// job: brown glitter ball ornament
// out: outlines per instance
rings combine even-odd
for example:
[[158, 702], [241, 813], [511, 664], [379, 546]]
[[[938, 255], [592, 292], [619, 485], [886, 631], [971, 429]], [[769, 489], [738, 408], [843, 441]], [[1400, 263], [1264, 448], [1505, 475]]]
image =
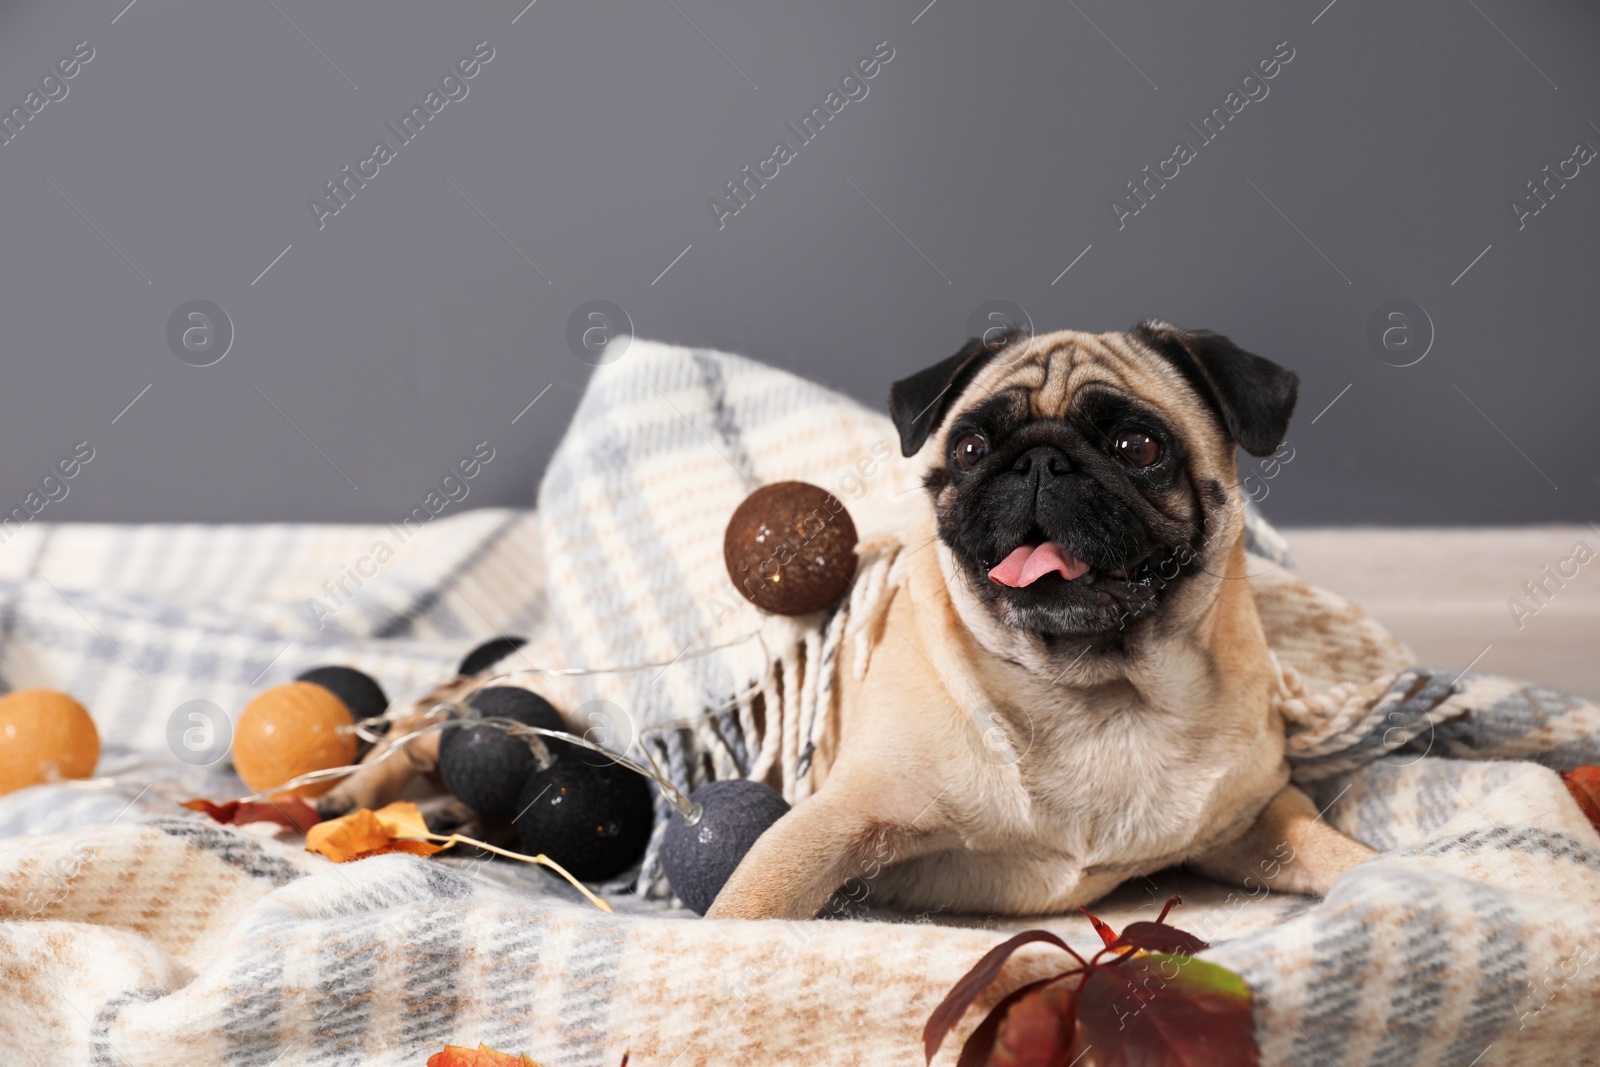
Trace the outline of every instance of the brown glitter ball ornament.
[[794, 616], [818, 611], [837, 601], [848, 589], [856, 568], [857, 531], [841, 500], [818, 486], [796, 480], [769, 484], [750, 494], [735, 511], [725, 531], [724, 552], [728, 575], [737, 589], [757, 607], [776, 614]]

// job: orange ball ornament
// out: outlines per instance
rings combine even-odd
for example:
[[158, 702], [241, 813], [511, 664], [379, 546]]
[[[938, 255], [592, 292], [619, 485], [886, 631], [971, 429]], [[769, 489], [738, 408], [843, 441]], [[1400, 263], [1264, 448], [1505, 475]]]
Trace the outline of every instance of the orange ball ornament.
[[43, 688], [15, 691], [0, 698], [0, 794], [43, 783], [91, 776], [98, 760], [100, 745], [97, 729], [87, 710], [68, 694]]
[[[304, 773], [353, 763], [358, 740], [351, 728], [354, 720], [341, 700], [322, 685], [298, 681], [273, 687], [260, 694], [245, 707], [236, 724], [233, 743], [233, 765], [242, 780], [254, 791], [267, 792]], [[304, 785], [287, 792], [304, 797], [316, 797], [333, 786], [333, 780]]]

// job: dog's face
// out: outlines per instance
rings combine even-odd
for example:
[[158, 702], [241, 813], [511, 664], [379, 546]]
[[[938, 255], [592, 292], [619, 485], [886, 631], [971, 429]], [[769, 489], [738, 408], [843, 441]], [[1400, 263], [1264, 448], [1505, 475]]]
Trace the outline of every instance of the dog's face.
[[1242, 529], [1235, 446], [1266, 456], [1280, 444], [1296, 399], [1297, 376], [1217, 335], [1150, 321], [1127, 333], [1019, 335], [972, 341], [956, 355], [893, 386], [889, 402], [907, 457], [925, 451], [926, 480], [945, 557], [968, 594], [957, 603], [964, 615], [974, 609], [1047, 651], [1090, 643], [1104, 649], [1121, 643], [1202, 574], [1215, 574]]

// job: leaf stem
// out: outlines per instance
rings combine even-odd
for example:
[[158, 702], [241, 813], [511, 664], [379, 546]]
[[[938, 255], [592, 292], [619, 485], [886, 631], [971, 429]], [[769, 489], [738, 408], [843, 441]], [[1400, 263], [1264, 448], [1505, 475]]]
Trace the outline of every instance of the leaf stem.
[[614, 912], [607, 902], [592, 892], [558, 863], [543, 854], [531, 856], [507, 850], [461, 834], [442, 835], [429, 832], [421, 838], [409, 837], [400, 839], [423, 839], [443, 843], [447, 848], [459, 843], [465, 843], [514, 860], [545, 866], [553, 870], [573, 886], [597, 907], [608, 913]]

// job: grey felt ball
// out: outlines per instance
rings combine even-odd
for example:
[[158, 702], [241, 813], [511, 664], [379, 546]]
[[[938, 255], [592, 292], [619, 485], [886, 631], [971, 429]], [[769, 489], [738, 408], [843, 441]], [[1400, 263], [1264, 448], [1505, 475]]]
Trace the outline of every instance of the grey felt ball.
[[729, 779], [710, 783], [695, 790], [690, 799], [704, 808], [699, 822], [690, 826], [680, 812], [673, 812], [662, 842], [662, 863], [674, 893], [691, 909], [704, 916], [731, 875], [761, 834], [791, 809], [789, 803], [763, 783], [742, 779]]

